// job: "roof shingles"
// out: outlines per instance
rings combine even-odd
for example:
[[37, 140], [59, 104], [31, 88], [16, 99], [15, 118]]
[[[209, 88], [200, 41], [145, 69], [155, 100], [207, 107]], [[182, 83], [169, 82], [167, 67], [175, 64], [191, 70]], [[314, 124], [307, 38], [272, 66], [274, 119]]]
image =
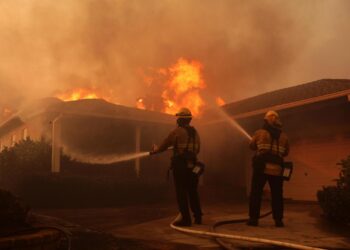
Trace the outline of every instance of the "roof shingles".
[[323, 79], [321, 80], [315, 81], [270, 92], [228, 104], [223, 107], [227, 112], [234, 115], [257, 110], [294, 102], [308, 99], [338, 92], [346, 90], [350, 90], [350, 80], [344, 79]]

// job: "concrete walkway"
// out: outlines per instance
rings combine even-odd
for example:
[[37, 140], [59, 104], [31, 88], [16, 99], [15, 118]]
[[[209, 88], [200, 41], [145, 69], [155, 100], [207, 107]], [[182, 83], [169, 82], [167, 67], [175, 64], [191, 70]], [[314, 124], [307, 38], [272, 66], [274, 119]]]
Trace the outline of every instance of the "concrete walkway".
[[[317, 205], [286, 205], [285, 228], [276, 228], [271, 217], [260, 220], [260, 227], [249, 227], [244, 224], [233, 224], [220, 227], [218, 231], [224, 233], [261, 238], [300, 244], [328, 249], [350, 249], [350, 232], [345, 228], [332, 228], [323, 223], [319, 215], [315, 214], [315, 209], [317, 212]], [[213, 240], [200, 238], [177, 232], [169, 227], [169, 223], [175, 217], [169, 217], [163, 219], [155, 220], [127, 227], [120, 228], [111, 231], [115, 236], [120, 237], [136, 238], [146, 240], [148, 239], [180, 243], [196, 246], [201, 249], [218, 249], [217, 245]], [[206, 223], [201, 226], [193, 226], [191, 229], [206, 231], [210, 231], [215, 221], [228, 220], [242, 218], [246, 218], [246, 213], [241, 211], [242, 205], [231, 210], [223, 205], [210, 207], [210, 211], [205, 216]], [[247, 242], [245, 241], [231, 241], [233, 246], [240, 248], [259, 248], [266, 247], [266, 245]]]
[[[130, 239], [144, 241], [178, 244], [186, 246], [191, 246], [190, 249], [220, 249], [214, 240], [206, 238], [200, 238], [178, 232], [169, 227], [169, 223], [173, 220], [176, 215], [176, 208], [172, 207], [166, 208], [163, 206], [154, 204], [150, 207], [124, 208], [115, 209], [111, 208], [106, 209], [70, 210], [46, 210], [40, 212], [72, 221], [83, 226], [110, 233], [117, 238]], [[287, 227], [281, 228], [276, 228], [271, 217], [266, 218], [261, 220], [259, 227], [249, 227], [244, 224], [238, 224], [222, 226], [217, 230], [220, 232], [239, 235], [263, 238], [293, 243], [304, 244], [308, 246], [317, 247], [328, 249], [350, 249], [350, 228], [337, 226], [328, 225], [320, 216], [320, 210], [317, 204], [286, 204], [285, 223]], [[204, 225], [198, 226], [193, 226], [191, 229], [210, 231], [212, 226], [215, 221], [228, 220], [238, 218], [246, 217], [246, 204], [214, 204], [205, 207]], [[266, 249], [273, 249], [269, 246], [241, 241], [233, 241], [233, 245], [239, 249], [257, 249], [261, 248]], [[269, 204], [264, 204], [264, 211], [269, 210]], [[73, 219], [74, 215], [80, 214]], [[139, 222], [136, 218], [139, 217]]]

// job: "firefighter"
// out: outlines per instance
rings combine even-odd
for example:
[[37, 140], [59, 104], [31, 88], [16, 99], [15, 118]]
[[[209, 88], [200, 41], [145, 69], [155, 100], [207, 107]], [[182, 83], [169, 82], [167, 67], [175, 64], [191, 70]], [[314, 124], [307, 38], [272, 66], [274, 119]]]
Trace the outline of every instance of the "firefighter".
[[264, 118], [264, 124], [262, 128], [256, 131], [250, 143], [250, 148], [256, 152], [253, 158], [253, 170], [251, 186], [249, 210], [249, 219], [246, 225], [253, 226], [258, 226], [258, 220], [260, 216], [260, 211], [262, 195], [264, 186], [268, 181], [271, 192], [271, 205], [276, 227], [284, 227], [283, 218], [283, 179], [282, 174], [283, 158], [289, 154], [289, 145], [287, 135], [281, 130], [282, 126], [278, 113], [274, 111], [268, 111]]
[[177, 118], [177, 128], [173, 130], [158, 148], [154, 147], [150, 153], [153, 154], [162, 152], [166, 150], [170, 147], [173, 147], [173, 155], [171, 161], [171, 169], [173, 172], [174, 181], [178, 206], [179, 211], [181, 215], [181, 219], [174, 222], [174, 225], [179, 226], [191, 226], [192, 222], [189, 209], [189, 205], [194, 215], [194, 224], [202, 224], [202, 214], [199, 196], [197, 188], [198, 187], [199, 175], [194, 170], [197, 159], [197, 155], [200, 150], [200, 138], [195, 128], [189, 125], [192, 119], [192, 115], [190, 110], [186, 108], [183, 108], [176, 114]]

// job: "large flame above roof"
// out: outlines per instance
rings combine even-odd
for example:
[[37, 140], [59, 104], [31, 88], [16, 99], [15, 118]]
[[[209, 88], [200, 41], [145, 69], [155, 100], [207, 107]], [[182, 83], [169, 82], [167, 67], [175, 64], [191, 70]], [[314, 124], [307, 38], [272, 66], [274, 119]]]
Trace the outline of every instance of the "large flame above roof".
[[64, 101], [74, 101], [82, 99], [97, 99], [101, 98], [97, 92], [95, 90], [83, 88], [74, 88], [60, 93], [56, 95], [56, 97]]
[[162, 94], [165, 103], [164, 112], [171, 114], [175, 113], [182, 107], [186, 107], [190, 109], [195, 116], [199, 116], [202, 112], [205, 104], [200, 94], [200, 90], [206, 88], [202, 75], [202, 64], [197, 61], [189, 61], [185, 59], [180, 58], [177, 63], [168, 69], [168, 73], [169, 79], [165, 84], [165, 89]]
[[158, 89], [156, 91], [160, 92], [160, 97], [155, 94], [138, 99], [136, 105], [137, 107], [145, 109], [157, 110], [170, 114], [174, 114], [182, 107], [186, 107], [190, 109], [194, 116], [200, 116], [203, 112], [205, 105], [205, 103], [201, 95], [201, 91], [206, 88], [206, 86], [202, 74], [203, 65], [198, 61], [193, 60], [191, 61], [184, 58], [179, 58], [176, 63], [168, 68], [164, 68], [153, 70], [151, 76], [148, 75], [144, 77], [145, 82], [148, 86], [157, 85]]

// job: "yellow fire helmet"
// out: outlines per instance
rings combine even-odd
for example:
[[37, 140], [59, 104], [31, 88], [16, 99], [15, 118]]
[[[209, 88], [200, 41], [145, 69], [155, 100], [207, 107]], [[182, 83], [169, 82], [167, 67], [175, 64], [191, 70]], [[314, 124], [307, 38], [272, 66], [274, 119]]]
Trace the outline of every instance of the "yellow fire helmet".
[[192, 118], [192, 114], [190, 110], [187, 108], [181, 108], [178, 112], [177, 114], [176, 112], [176, 116], [180, 118]]
[[266, 120], [268, 117], [273, 115], [277, 117], [278, 118], [279, 118], [279, 114], [275, 111], [272, 110], [268, 111], [265, 115], [264, 119]]

